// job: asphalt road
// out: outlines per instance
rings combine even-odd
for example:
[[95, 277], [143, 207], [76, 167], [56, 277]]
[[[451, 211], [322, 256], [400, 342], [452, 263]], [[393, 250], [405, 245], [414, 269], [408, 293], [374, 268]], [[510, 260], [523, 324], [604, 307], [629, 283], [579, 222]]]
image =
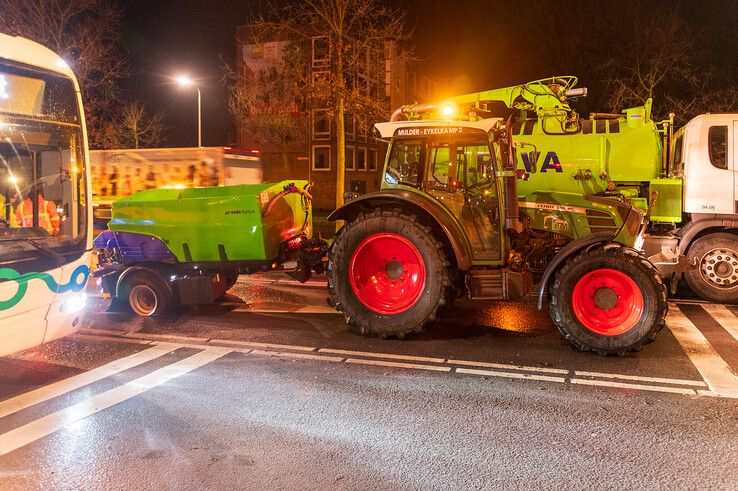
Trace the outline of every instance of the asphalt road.
[[490, 306], [461, 302], [452, 315], [427, 333], [404, 341], [367, 338], [346, 332], [342, 317], [326, 307], [322, 285], [295, 286], [291, 282], [258, 279], [239, 284], [222, 304], [187, 311], [165, 319], [143, 319], [105, 313], [106, 302], [95, 298], [80, 335], [0, 360], [0, 489], [487, 489], [510, 488], [610, 489], [617, 488], [738, 489], [738, 311], [732, 307], [680, 302], [671, 305], [668, 327], [643, 352], [621, 358], [603, 358], [576, 352], [563, 343], [546, 316], [525, 303], [501, 303]]

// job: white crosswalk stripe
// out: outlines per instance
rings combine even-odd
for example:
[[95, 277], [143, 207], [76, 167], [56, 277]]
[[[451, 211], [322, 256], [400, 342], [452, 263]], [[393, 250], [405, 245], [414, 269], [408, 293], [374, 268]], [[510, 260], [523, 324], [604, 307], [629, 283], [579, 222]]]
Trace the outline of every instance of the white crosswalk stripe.
[[[665, 321], [668, 327], [713, 393], [727, 397], [738, 397], [738, 378], [727, 363], [718, 353], [699, 329], [682, 311], [678, 305], [672, 305]], [[720, 322], [719, 318], [714, 319]]]
[[[132, 398], [214, 361], [231, 352], [228, 348], [207, 347], [208, 348], [128, 382], [101, 393], [88, 397], [77, 403], [0, 434], [0, 457], [69, 426], [81, 420]], [[38, 389], [0, 403], [0, 417], [9, 415], [119, 372], [159, 357], [180, 347], [176, 345], [157, 345], [136, 354], [71, 378]]]
[[722, 327], [738, 342], [738, 317], [725, 306], [716, 304], [706, 304], [701, 307], [723, 326]]

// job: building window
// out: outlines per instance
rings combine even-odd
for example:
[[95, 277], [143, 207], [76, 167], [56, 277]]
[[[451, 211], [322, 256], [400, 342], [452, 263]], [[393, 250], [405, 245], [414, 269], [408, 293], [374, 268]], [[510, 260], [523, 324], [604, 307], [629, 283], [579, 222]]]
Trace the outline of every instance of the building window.
[[370, 171], [376, 171], [378, 166], [377, 157], [377, 150], [375, 149], [369, 149], [368, 152], [368, 167]]
[[366, 148], [360, 148], [356, 150], [356, 166], [357, 170], [362, 171], [367, 171], [367, 152]]
[[317, 108], [323, 109], [328, 107], [328, 100], [330, 96], [330, 74], [326, 71], [313, 71], [311, 80], [313, 92], [312, 96], [314, 107]]
[[345, 169], [348, 171], [353, 171], [356, 169], [355, 164], [355, 154], [354, 147], [346, 147], [345, 152]]
[[362, 119], [361, 119], [356, 122], [357, 140], [366, 141], [367, 141], [367, 133], [368, 135], [366, 121]]
[[355, 137], [355, 119], [352, 113], [346, 112], [344, 115], [344, 124], [345, 134], [347, 138], [354, 139]]
[[328, 37], [322, 36], [312, 38], [312, 63], [313, 67], [324, 67], [330, 65], [330, 53]]
[[330, 145], [313, 145], [312, 150], [312, 169], [315, 171], [331, 171], [331, 164]]
[[330, 139], [331, 134], [331, 130], [330, 119], [328, 115], [327, 111], [317, 110], [313, 112], [313, 139]]

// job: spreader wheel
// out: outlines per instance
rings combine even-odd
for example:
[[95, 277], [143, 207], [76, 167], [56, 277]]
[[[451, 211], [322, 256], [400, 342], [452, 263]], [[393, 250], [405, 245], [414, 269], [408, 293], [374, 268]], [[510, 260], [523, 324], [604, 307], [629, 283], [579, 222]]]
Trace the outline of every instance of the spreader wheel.
[[432, 229], [418, 221], [417, 216], [401, 214], [399, 210], [378, 210], [368, 213], [363, 213], [345, 224], [336, 236], [329, 254], [328, 276], [331, 299], [336, 308], [344, 313], [350, 326], [362, 333], [389, 336], [402, 337], [409, 333], [418, 332], [435, 320], [441, 308], [451, 296], [452, 276], [443, 244], [434, 237]]
[[152, 274], [141, 272], [136, 272], [125, 278], [118, 296], [127, 299], [128, 305], [133, 313], [144, 317], [161, 315], [167, 313], [173, 304], [172, 296], [162, 281], [157, 278]]
[[570, 259], [557, 273], [549, 294], [549, 306], [552, 319], [565, 338], [579, 350], [593, 351], [601, 355], [621, 354], [639, 350], [646, 343], [652, 340], [663, 325], [668, 306], [666, 299], [666, 290], [654, 267], [636, 251], [616, 244], [606, 244], [586, 251]]

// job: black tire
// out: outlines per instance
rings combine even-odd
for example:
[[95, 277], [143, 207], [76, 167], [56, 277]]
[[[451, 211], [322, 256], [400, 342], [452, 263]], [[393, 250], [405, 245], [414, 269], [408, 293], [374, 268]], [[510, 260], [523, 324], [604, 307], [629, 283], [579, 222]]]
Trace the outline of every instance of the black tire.
[[[420, 222], [416, 216], [402, 213], [399, 209], [375, 209], [374, 211], [362, 213], [346, 223], [337, 233], [328, 255], [329, 260], [327, 273], [330, 299], [335, 308], [344, 313], [349, 328], [363, 334], [401, 338], [411, 333], [421, 332], [426, 326], [434, 322], [442, 309], [452, 297], [453, 287], [452, 283], [453, 275], [444, 245], [435, 237], [432, 228]], [[385, 314], [369, 308], [357, 297], [351, 282], [351, 260], [358, 246], [367, 239], [378, 234], [397, 234], [411, 243], [419, 253], [425, 269], [425, 282], [419, 296], [408, 309], [397, 313]]]
[[693, 242], [688, 249], [687, 256], [691, 263], [696, 263], [697, 267], [688, 271], [684, 275], [685, 280], [689, 286], [700, 298], [714, 302], [727, 303], [738, 303], [738, 236], [728, 233], [714, 233], [700, 238]]
[[[551, 318], [565, 339], [576, 348], [582, 351], [592, 351], [602, 356], [611, 355], [623, 355], [631, 351], [639, 351], [643, 345], [653, 341], [657, 333], [664, 327], [668, 304], [666, 297], [666, 289], [655, 267], [637, 251], [614, 243], [596, 245], [568, 259], [562, 268], [557, 271], [554, 281], [549, 290], [549, 305]], [[621, 333], [614, 329], [607, 334], [596, 331], [584, 325], [575, 312], [574, 305], [574, 290], [578, 282], [590, 273], [603, 269], [621, 272], [631, 280], [642, 297], [642, 312], [640, 316], [633, 319], [633, 326]], [[606, 297], [616, 291], [609, 288], [597, 288], [603, 291], [602, 303], [611, 302], [619, 302], [620, 295]], [[594, 301], [594, 296], [589, 297]]]
[[128, 309], [137, 315], [145, 317], [164, 315], [169, 312], [174, 303], [172, 296], [168, 288], [164, 285], [162, 280], [149, 273], [141, 272], [135, 272], [124, 279], [119, 292], [119, 296], [123, 303], [127, 301]]

